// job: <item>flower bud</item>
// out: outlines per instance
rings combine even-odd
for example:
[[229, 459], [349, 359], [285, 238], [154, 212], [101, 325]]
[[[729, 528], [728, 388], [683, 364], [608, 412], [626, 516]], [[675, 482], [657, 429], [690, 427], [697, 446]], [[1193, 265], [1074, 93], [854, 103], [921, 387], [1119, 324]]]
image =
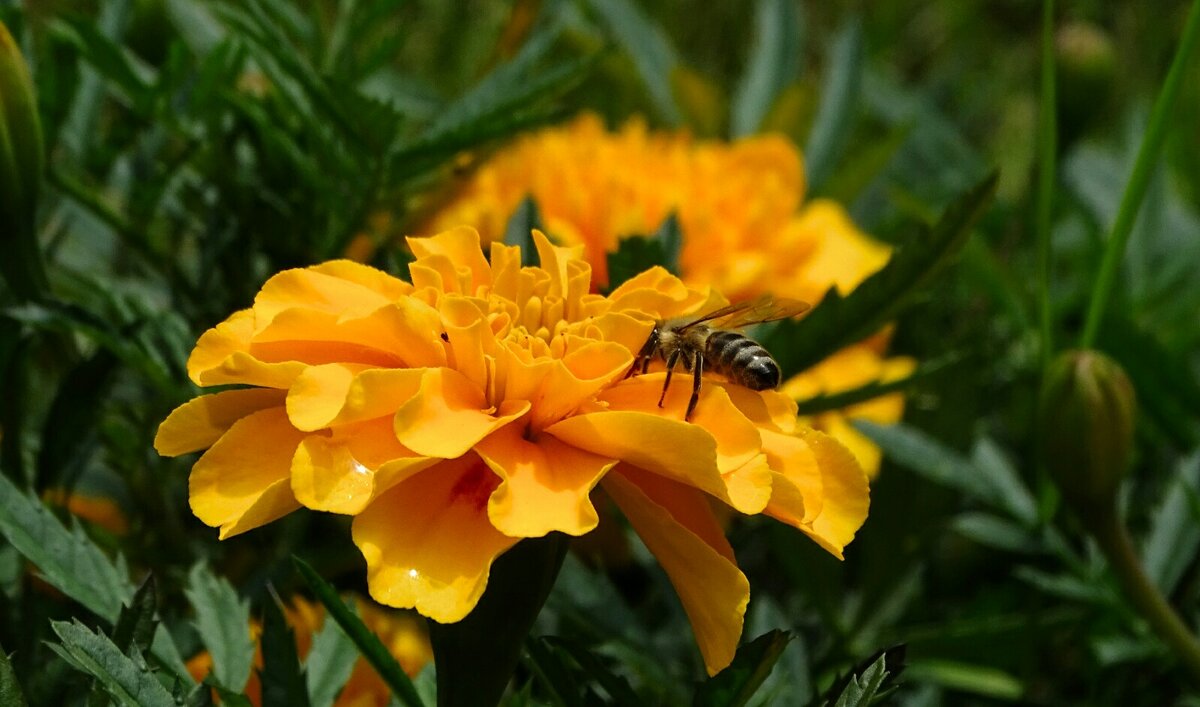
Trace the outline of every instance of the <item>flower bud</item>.
[[34, 297], [44, 286], [44, 278], [34, 232], [34, 215], [43, 164], [43, 152], [41, 128], [30, 74], [16, 43], [4, 24], [0, 22], [0, 248], [7, 253], [0, 261], [10, 285], [21, 297]]
[[1066, 499], [1081, 511], [1111, 502], [1129, 465], [1132, 449], [1136, 404], [1133, 386], [1120, 366], [1110, 358], [1095, 350], [1062, 352], [1051, 364], [1043, 391], [1040, 414], [1044, 459], [1047, 467]]

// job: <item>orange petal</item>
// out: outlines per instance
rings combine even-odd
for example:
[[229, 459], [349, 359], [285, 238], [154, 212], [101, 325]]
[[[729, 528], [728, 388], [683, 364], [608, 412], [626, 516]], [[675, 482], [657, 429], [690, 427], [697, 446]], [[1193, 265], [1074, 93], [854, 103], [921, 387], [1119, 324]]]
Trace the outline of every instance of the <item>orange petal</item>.
[[474, 607], [485, 589], [492, 561], [520, 539], [503, 535], [491, 525], [487, 512], [488, 498], [500, 482], [475, 454], [463, 458], [445, 461], [405, 480], [380, 497], [354, 519], [353, 538], [367, 562], [369, 591], [375, 600], [390, 606], [416, 609], [419, 613], [445, 624], [463, 619]]
[[797, 404], [793, 398], [781, 392], [773, 390], [755, 391], [740, 385], [713, 382], [725, 390], [732, 402], [743, 415], [759, 427], [790, 434], [796, 427]]
[[310, 435], [302, 441], [292, 461], [291, 486], [297, 500], [306, 507], [316, 510], [353, 515], [360, 512], [377, 497], [410, 476], [441, 460], [420, 456], [403, 447], [395, 438], [390, 416], [362, 423], [341, 426], [332, 431], [332, 436]]
[[392, 414], [418, 393], [425, 369], [363, 369], [359, 366], [344, 364], [328, 364], [310, 367], [299, 376], [287, 394], [287, 410], [293, 425], [302, 430], [311, 431], [331, 426], [372, 419]]
[[571, 277], [568, 267], [571, 262], [581, 262], [583, 257], [583, 246], [574, 246], [560, 247], [553, 245], [541, 230], [534, 229], [531, 235], [538, 253], [541, 268], [551, 275], [551, 282], [548, 294], [557, 298], [566, 298], [568, 291], [568, 282]]
[[[869, 506], [869, 490], [866, 475], [851, 453], [835, 439], [815, 430], [800, 428], [796, 437], [803, 445], [803, 451], [792, 451], [785, 467], [774, 475], [774, 491], [765, 513], [799, 529], [832, 554], [841, 559], [843, 550], [865, 520]], [[819, 510], [815, 511], [810, 508], [814, 503]]]
[[220, 538], [224, 539], [270, 522], [300, 507], [292, 494], [290, 486], [290, 469], [293, 456], [304, 435], [290, 424], [282, 407], [257, 411], [236, 422], [194, 465], [189, 482], [190, 503], [194, 514], [207, 525], [220, 527]]
[[295, 307], [315, 309], [350, 318], [362, 317], [394, 301], [412, 289], [408, 284], [373, 268], [348, 261], [336, 261], [313, 268], [285, 270], [273, 276], [265, 283], [256, 297], [253, 309], [258, 318], [258, 328], [265, 328], [280, 312]]
[[462, 456], [484, 437], [528, 412], [530, 405], [527, 401], [505, 401], [492, 413], [481, 391], [459, 372], [449, 369], [425, 369], [418, 393], [397, 409], [394, 420], [396, 436], [402, 444], [420, 455], [450, 459]]
[[491, 285], [491, 269], [483, 253], [478, 232], [473, 227], [461, 226], [430, 237], [419, 238], [411, 237], [406, 240], [416, 259], [416, 264], [423, 265], [425, 260], [440, 260], [437, 256], [442, 256], [453, 265], [456, 275], [454, 285], [443, 282], [446, 292], [456, 292], [468, 295], [475, 295], [480, 288]]
[[[760, 455], [762, 444], [758, 429], [734, 406], [725, 387], [705, 381], [690, 423], [683, 423], [703, 429], [716, 442], [715, 459], [718, 470], [725, 476], [722, 493], [718, 496], [743, 513], [758, 513], [763, 509], [770, 495], [770, 477], [765, 465], [754, 460]], [[683, 421], [692, 387], [690, 374], [677, 371], [662, 407], [656, 405], [666, 376], [662, 373], [637, 376], [609, 389], [597, 398], [609, 404], [610, 410], [635, 411], [661, 418]], [[645, 465], [626, 459], [639, 466]]]
[[190, 379], [199, 386], [230, 384], [243, 384], [274, 388], [287, 388], [305, 367], [304, 363], [293, 361], [265, 363], [249, 353], [255, 322], [255, 314], [250, 310], [242, 310], [232, 315], [223, 322], [205, 332], [198, 341], [187, 362], [187, 368]]
[[696, 527], [697, 517], [680, 509], [681, 517], [674, 516], [677, 505], [665, 506], [646, 493], [657, 490], [648, 486], [645, 490], [618, 469], [604, 478], [603, 487], [621, 509], [646, 546], [666, 571], [689, 618], [708, 673], [714, 675], [731, 663], [741, 635], [746, 606], [749, 600], [749, 584], [729, 554], [713, 547], [711, 527], [702, 536], [689, 526]]
[[237, 421], [254, 412], [283, 404], [284, 390], [253, 388], [240, 390], [231, 390], [198, 397], [176, 408], [160, 425], [154, 441], [155, 448], [162, 456], [176, 456], [210, 447]]
[[[764, 494], [761, 490], [746, 498], [733, 499], [717, 465], [717, 444], [709, 433], [694, 425], [637, 411], [602, 411], [572, 416], [546, 428], [545, 432], [572, 446], [609, 458], [618, 459], [704, 491], [736, 508], [761, 508], [769, 494], [769, 486]], [[744, 510], [751, 514], [758, 510]]]
[[[708, 289], [693, 289], [688, 287], [678, 278], [662, 267], [655, 266], [626, 281], [609, 295], [613, 311], [639, 312], [652, 319], [663, 320], [694, 312], [710, 300]], [[723, 305], [714, 303], [713, 309]]]
[[577, 536], [591, 531], [598, 523], [598, 515], [589, 498], [590, 491], [617, 461], [576, 449], [544, 434], [535, 443], [525, 440], [519, 425], [507, 425], [478, 443], [474, 450], [503, 481], [489, 499], [488, 513], [493, 525], [504, 534], [515, 537], [540, 537], [552, 531], [558, 531]]

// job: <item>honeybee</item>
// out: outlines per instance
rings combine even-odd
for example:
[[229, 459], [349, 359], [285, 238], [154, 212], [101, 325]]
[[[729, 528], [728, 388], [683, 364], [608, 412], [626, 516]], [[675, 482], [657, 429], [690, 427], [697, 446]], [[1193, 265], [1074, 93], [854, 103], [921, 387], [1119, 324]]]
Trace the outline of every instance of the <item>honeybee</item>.
[[658, 405], [662, 408], [675, 366], [680, 363], [693, 376], [692, 391], [684, 419], [689, 420], [698, 402], [703, 372], [707, 368], [723, 375], [733, 382], [756, 391], [777, 388], [781, 381], [781, 372], [778, 364], [764, 347], [735, 329], [755, 324], [791, 318], [803, 313], [811, 307], [806, 302], [763, 295], [756, 299], [731, 305], [692, 319], [681, 318], [658, 322], [637, 355], [627, 377], [647, 372], [650, 362], [657, 356], [666, 362], [666, 377]]

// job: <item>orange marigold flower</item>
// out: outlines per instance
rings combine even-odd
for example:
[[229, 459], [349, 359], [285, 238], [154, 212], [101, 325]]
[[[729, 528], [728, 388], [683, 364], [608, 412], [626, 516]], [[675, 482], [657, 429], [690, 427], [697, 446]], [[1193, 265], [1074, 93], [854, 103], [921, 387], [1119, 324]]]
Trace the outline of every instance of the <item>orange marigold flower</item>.
[[[601, 281], [607, 280], [607, 256], [625, 236], [652, 234], [672, 212], [677, 215], [685, 238], [679, 264], [686, 282], [711, 285], [735, 302], [767, 293], [817, 302], [831, 286], [846, 294], [887, 262], [891, 249], [860, 232], [841, 205], [828, 199], [803, 200], [806, 185], [801, 157], [792, 143], [780, 135], [753, 136], [730, 143], [694, 140], [685, 134], [649, 132], [642, 122], [633, 121], [611, 134], [598, 117], [585, 114], [566, 126], [544, 130], [519, 139], [489, 159], [460, 186], [453, 197], [430, 218], [425, 229], [432, 233], [459, 223], [477, 224], [485, 242], [503, 238], [507, 221], [523, 198], [533, 197], [546, 229], [567, 244], [580, 244]], [[880, 465], [880, 451], [851, 427], [848, 418], [863, 417], [882, 423], [898, 422], [903, 412], [903, 395], [894, 395], [885, 404], [824, 414], [814, 423], [849, 445], [872, 477]], [[839, 391], [870, 382], [863, 371], [912, 369], [912, 359], [885, 360], [873, 347], [854, 347], [857, 352], [844, 359], [863, 363], [863, 369], [831, 364], [819, 375], [825, 392]]]
[[458, 227], [430, 238], [409, 238], [411, 284], [346, 260], [280, 273], [264, 284], [253, 305], [202, 335], [187, 365], [198, 385], [252, 385], [204, 396], [182, 405], [161, 425], [155, 447], [168, 456], [210, 447], [191, 470], [190, 497], [193, 513], [227, 537], [264, 524], [300, 507], [354, 515], [353, 538], [366, 559], [371, 596], [385, 605], [411, 607], [439, 622], [457, 622], [472, 610], [485, 588], [492, 561], [520, 540], [557, 531], [578, 537], [596, 528], [599, 518], [591, 496], [598, 484], [615, 501], [669, 574], [693, 625], [707, 668], [712, 674], [730, 663], [739, 639], [749, 588], [704, 496], [714, 497], [744, 514], [765, 513], [800, 529], [838, 557], [867, 515], [866, 475], [845, 447], [820, 432], [797, 425], [795, 403], [777, 391], [756, 392], [714, 378], [706, 381], [691, 421], [683, 420], [692, 385], [680, 379], [658, 407], [664, 372], [625, 378], [656, 320], [713, 310], [726, 302], [706, 288], [691, 288], [661, 268], [650, 269], [604, 296], [591, 292], [591, 269], [578, 247], [555, 247], [539, 231], [533, 234], [542, 267], [522, 267], [520, 249], [493, 242], [485, 259], [476, 230]]
[[[433, 658], [431, 645], [423, 620], [414, 615], [383, 608], [357, 598], [355, 603], [358, 614], [368, 629], [375, 633], [407, 674], [414, 678]], [[391, 689], [361, 655], [353, 667], [350, 677], [334, 702], [335, 707], [384, 707], [391, 703]], [[304, 660], [311, 648], [314, 635], [321, 629], [326, 617], [324, 606], [295, 595], [284, 609], [285, 620], [293, 630], [300, 659]], [[242, 690], [253, 705], [261, 705], [261, 685], [258, 675], [263, 666], [261, 646], [256, 645], [254, 668], [247, 683]], [[188, 672], [199, 682], [212, 670], [212, 656], [207, 652], [201, 652], [187, 661]], [[261, 625], [252, 621], [248, 628], [257, 643], [261, 633]]]

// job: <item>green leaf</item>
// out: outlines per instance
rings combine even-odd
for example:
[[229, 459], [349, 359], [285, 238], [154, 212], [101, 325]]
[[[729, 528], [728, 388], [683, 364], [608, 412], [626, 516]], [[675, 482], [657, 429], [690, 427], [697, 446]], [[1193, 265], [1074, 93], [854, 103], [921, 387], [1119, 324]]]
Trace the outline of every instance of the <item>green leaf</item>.
[[423, 707], [423, 703], [414, 688], [412, 682], [394, 657], [371, 630], [343, 602], [334, 588], [322, 579], [311, 566], [298, 557], [293, 556], [293, 562], [304, 580], [317, 599], [325, 606], [329, 614], [350, 638], [361, 653], [388, 685], [394, 696], [410, 707]]
[[263, 659], [263, 667], [260, 673], [263, 707], [308, 707], [308, 695], [292, 630], [288, 626], [281, 609], [272, 596], [263, 603], [263, 629], [260, 642]]
[[739, 647], [732, 663], [700, 686], [695, 695], [694, 705], [707, 707], [730, 706], [741, 707], [749, 702], [766, 679], [792, 638], [790, 632], [773, 630]]
[[523, 267], [537, 266], [538, 262], [538, 257], [535, 244], [532, 237], [533, 229], [544, 230], [542, 225], [538, 208], [535, 201], [531, 195], [527, 195], [520, 203], [507, 223], [503, 242], [507, 245], [521, 247], [521, 263]]
[[789, 0], [759, 0], [756, 6], [754, 33], [749, 60], [733, 97], [731, 113], [731, 130], [734, 138], [756, 133], [782, 90], [796, 79], [799, 74], [803, 50], [803, 24], [800, 4]]
[[305, 660], [305, 676], [312, 707], [326, 707], [332, 704], [349, 679], [359, 658], [359, 653], [354, 643], [335, 620], [326, 620], [313, 638], [312, 646]]
[[144, 113], [149, 111], [154, 95], [153, 85], [157, 78], [155, 71], [122, 46], [105, 35], [96, 22], [81, 19], [69, 22], [54, 18], [50, 26], [51, 32], [59, 39], [74, 45], [86, 61], [94, 67], [102, 76], [111, 81], [134, 110]]
[[679, 275], [679, 256], [683, 241], [683, 235], [676, 214], [672, 211], [652, 236], [630, 235], [621, 238], [618, 243], [617, 250], [606, 253], [608, 276], [608, 289], [611, 291], [627, 280], [652, 267], [658, 266], [666, 269], [674, 274]]
[[111, 696], [121, 705], [131, 707], [176, 707], [175, 700], [137, 653], [133, 659], [126, 655], [106, 636], [92, 631], [76, 620], [72, 622], [52, 622], [52, 628], [62, 641], [62, 648], [74, 664], [98, 679]]
[[963, 246], [974, 224], [990, 203], [997, 182], [994, 174], [958, 199], [932, 228], [923, 230], [913, 239], [899, 248], [885, 267], [868, 278], [844, 298], [832, 287], [810, 314], [797, 321], [784, 321], [770, 329], [762, 342], [767, 349], [776, 352], [776, 358], [787, 374], [801, 372], [833, 353], [872, 334], [898, 314], [915, 292], [930, 281]]
[[[41, 501], [17, 489], [7, 477], [0, 473], [0, 533], [28, 560], [37, 567], [45, 581], [109, 623], [116, 623], [126, 600], [134, 594], [134, 589], [122, 565], [112, 563], [75, 522], [68, 531]], [[152, 644], [153, 654], [180, 679], [192, 682], [176, 647], [164, 627], [160, 627]]]
[[1166, 488], [1160, 501], [1150, 515], [1151, 522], [1149, 531], [1145, 538], [1141, 555], [1147, 573], [1156, 586], [1168, 597], [1172, 594], [1189, 566], [1193, 564], [1200, 541], [1200, 524], [1196, 520], [1189, 497], [1194, 497], [1200, 487], [1200, 450], [1196, 450], [1178, 463], [1174, 474], [1170, 475]]
[[835, 35], [827, 58], [828, 62], [823, 81], [818, 109], [804, 150], [806, 174], [810, 190], [817, 193], [831, 173], [849, 138], [857, 115], [863, 68], [863, 50], [862, 27], [855, 17]]
[[671, 77], [681, 60], [663, 28], [650, 18], [631, 0], [587, 0], [587, 5], [603, 22], [612, 38], [631, 59], [659, 117], [671, 125], [678, 125], [682, 117], [672, 92]]
[[0, 707], [25, 707], [26, 703], [21, 688], [11, 664], [9, 657], [3, 646], [0, 646]]
[[842, 409], [892, 393], [906, 390], [922, 380], [960, 361], [962, 357], [956, 354], [951, 354], [929, 361], [923, 362], [909, 375], [889, 382], [872, 381], [859, 387], [836, 393], [819, 395], [798, 401], [798, 415], [813, 415], [832, 410]]
[[1024, 686], [1021, 681], [1004, 671], [989, 666], [975, 665], [958, 661], [925, 659], [921, 661], [913, 661], [906, 670], [906, 675], [914, 681], [931, 682], [948, 689], [1000, 700], [1019, 700], [1024, 694]]
[[982, 545], [1009, 552], [1025, 554], [1037, 553], [1040, 549], [1038, 545], [1027, 529], [1009, 520], [988, 513], [976, 512], [962, 513], [953, 519], [950, 526], [957, 533]]
[[542, 637], [528, 641], [526, 648], [532, 667], [548, 688], [554, 692], [561, 702], [572, 704], [584, 704], [583, 694], [590, 690], [589, 683], [593, 681], [599, 684], [611, 699], [611, 704], [625, 706], [636, 706], [644, 703], [625, 678], [616, 674], [598, 657], [579, 643], [557, 637]]
[[212, 658], [212, 670], [218, 682], [224, 687], [240, 690], [246, 685], [252, 669], [255, 647], [250, 631], [250, 614], [248, 602], [240, 598], [234, 588], [223, 578], [215, 575], [202, 564], [198, 563], [191, 568], [185, 593], [196, 614], [194, 623], [202, 642]]
[[994, 497], [1001, 508], [1027, 528], [1031, 528], [1038, 524], [1037, 500], [1021, 478], [1016, 467], [1007, 456], [1004, 450], [987, 436], [977, 438], [971, 452], [971, 462], [979, 471], [993, 491]]
[[114, 628], [112, 639], [115, 645], [124, 652], [129, 653], [131, 649], [143, 654], [149, 649], [158, 624], [156, 582], [153, 574], [149, 574], [139, 587], [128, 604], [122, 608]]
[[71, 488], [86, 464], [94, 458], [99, 418], [96, 411], [102, 408], [110, 391], [120, 361], [110, 350], [102, 349], [78, 364], [70, 371], [59, 386], [44, 423], [37, 464], [39, 477], [43, 482]]
[[838, 694], [834, 707], [870, 707], [885, 689], [887, 684], [895, 680], [903, 669], [906, 649], [901, 645], [882, 651], [856, 666], [849, 675], [832, 688], [829, 695]]

